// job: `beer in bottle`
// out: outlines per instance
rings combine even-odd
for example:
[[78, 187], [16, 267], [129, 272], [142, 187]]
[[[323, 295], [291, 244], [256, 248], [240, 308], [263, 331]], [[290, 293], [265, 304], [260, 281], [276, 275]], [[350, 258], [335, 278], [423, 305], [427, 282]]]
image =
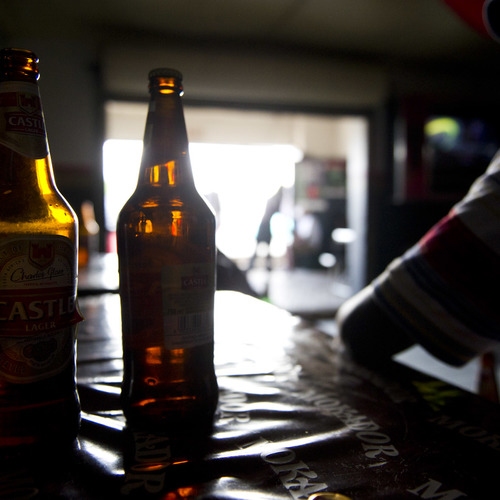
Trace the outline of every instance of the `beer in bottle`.
[[182, 75], [173, 69], [156, 69], [149, 73], [150, 101], [144, 136], [144, 146], [137, 188], [120, 212], [117, 225], [117, 244], [119, 263], [123, 340], [124, 375], [122, 391], [123, 410], [129, 425], [134, 428], [155, 428], [172, 435], [210, 431], [217, 402], [218, 390], [213, 361], [213, 313], [215, 282], [215, 216], [195, 188], [188, 152], [188, 141], [181, 99], [182, 91]]
[[37, 56], [30, 51], [18, 49], [2, 49], [0, 53], [0, 447], [36, 444], [45, 441], [71, 440], [77, 435], [80, 419], [80, 410], [75, 381], [75, 351], [76, 325], [80, 319], [76, 306], [77, 260], [77, 220], [73, 211], [58, 191], [54, 181], [37, 81], [39, 76]]

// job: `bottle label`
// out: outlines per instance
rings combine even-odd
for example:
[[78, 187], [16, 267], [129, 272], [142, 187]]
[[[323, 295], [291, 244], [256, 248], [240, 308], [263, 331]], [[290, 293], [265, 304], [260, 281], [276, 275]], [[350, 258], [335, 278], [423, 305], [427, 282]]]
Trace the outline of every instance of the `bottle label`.
[[48, 378], [60, 372], [74, 359], [75, 326], [81, 319], [76, 304], [76, 250], [70, 239], [60, 236], [42, 236], [30, 235], [29, 239], [21, 237], [4, 240], [0, 245], [0, 377], [14, 383], [30, 383]]
[[213, 266], [208, 264], [184, 264], [186, 265], [166, 266], [162, 267], [162, 292], [163, 310], [164, 344], [167, 349], [174, 349], [187, 348], [213, 342], [213, 333], [214, 277]]
[[35, 159], [45, 158], [48, 154], [48, 149], [45, 131], [43, 114], [37, 85], [29, 82], [8, 82], [0, 82], [0, 143], [19, 154]]

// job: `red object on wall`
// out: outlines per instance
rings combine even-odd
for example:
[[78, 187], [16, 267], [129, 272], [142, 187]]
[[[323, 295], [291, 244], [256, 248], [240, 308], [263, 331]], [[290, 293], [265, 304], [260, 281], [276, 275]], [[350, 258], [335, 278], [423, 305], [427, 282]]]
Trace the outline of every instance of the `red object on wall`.
[[474, 29], [484, 36], [500, 42], [500, 0], [442, 0], [451, 8], [465, 21]]

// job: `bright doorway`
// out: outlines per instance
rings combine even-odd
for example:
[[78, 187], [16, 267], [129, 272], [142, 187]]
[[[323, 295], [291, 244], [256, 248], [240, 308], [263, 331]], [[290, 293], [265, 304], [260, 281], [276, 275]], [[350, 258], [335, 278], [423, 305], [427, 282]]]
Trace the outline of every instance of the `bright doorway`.
[[[345, 164], [345, 195], [346, 225], [356, 237], [348, 249], [349, 282], [354, 291], [364, 286], [365, 264], [365, 238], [368, 147], [368, 120], [364, 117], [319, 115], [300, 113], [244, 110], [185, 106], [186, 125], [190, 142], [190, 153], [195, 181], [200, 192], [212, 202], [218, 214], [217, 242], [220, 249], [244, 269], [257, 247], [256, 234], [268, 200], [283, 186], [286, 195], [279, 212], [271, 219], [273, 236], [270, 251], [275, 260], [284, 259], [294, 241], [297, 219], [302, 209], [296, 202], [294, 190], [299, 163], [330, 164]], [[105, 206], [106, 227], [113, 243], [116, 220], [120, 208], [133, 191], [136, 185], [142, 149], [142, 139], [148, 104], [111, 101], [106, 104], [106, 141], [103, 148], [104, 162]]]
[[[198, 190], [212, 206], [218, 217], [217, 242], [218, 248], [230, 258], [239, 261], [250, 259], [255, 250], [256, 244], [255, 238], [268, 200], [282, 187], [289, 189], [294, 185], [295, 164], [302, 158], [302, 152], [296, 147], [289, 145], [246, 145], [190, 143], [190, 154], [194, 177]], [[120, 209], [135, 189], [142, 150], [142, 141], [136, 140], [108, 139], [103, 146], [105, 198], [106, 230], [112, 234], [116, 231], [116, 221]], [[273, 236], [271, 252], [275, 258], [283, 257], [292, 242], [293, 218], [293, 207], [287, 211], [282, 210], [272, 221]]]

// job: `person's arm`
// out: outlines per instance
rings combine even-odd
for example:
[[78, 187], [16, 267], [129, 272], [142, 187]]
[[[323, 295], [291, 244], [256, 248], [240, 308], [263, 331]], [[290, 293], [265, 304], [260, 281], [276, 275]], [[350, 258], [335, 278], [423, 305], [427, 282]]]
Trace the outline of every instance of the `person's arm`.
[[343, 303], [336, 316], [337, 325], [341, 340], [348, 354], [357, 361], [367, 365], [381, 366], [387, 363], [393, 355], [415, 344], [411, 338], [401, 327], [391, 320], [387, 314], [377, 305], [373, 297], [373, 291], [370, 285]]
[[500, 343], [500, 290], [498, 286], [500, 282], [500, 153], [495, 156], [485, 174], [475, 181], [466, 196], [458, 203], [413, 246], [400, 257], [393, 260], [381, 275], [366, 288], [347, 301], [340, 309], [337, 317], [340, 336], [347, 350], [357, 359], [366, 363], [379, 363], [416, 342], [436, 357], [451, 365], [459, 366], [481, 354], [498, 347]]

